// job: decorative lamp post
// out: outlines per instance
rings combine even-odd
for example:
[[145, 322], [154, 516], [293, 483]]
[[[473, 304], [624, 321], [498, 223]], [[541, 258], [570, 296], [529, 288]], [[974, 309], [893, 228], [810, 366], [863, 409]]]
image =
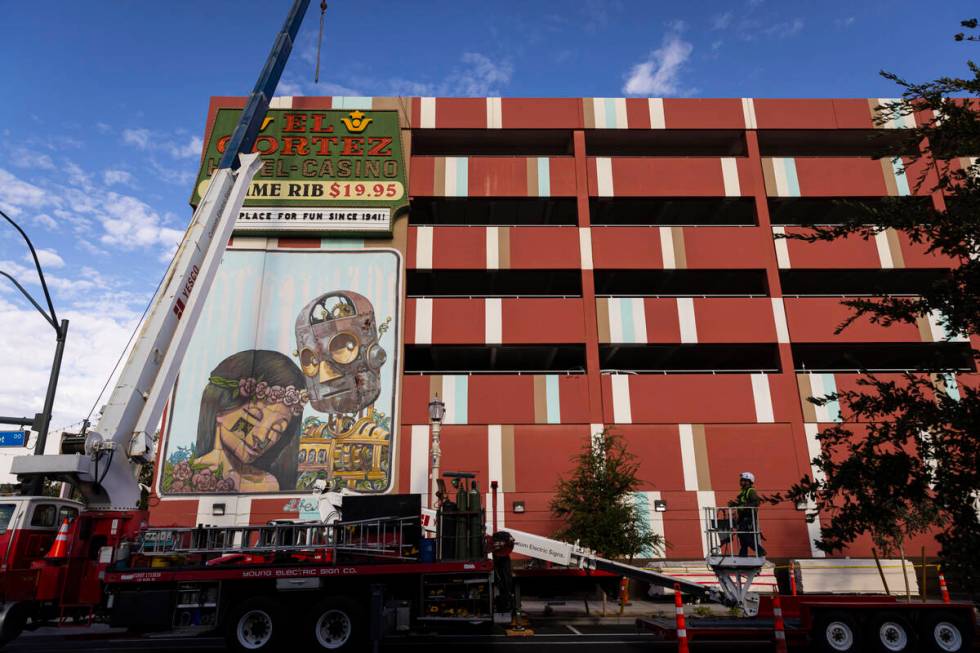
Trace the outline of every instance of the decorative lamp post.
[[445, 413], [445, 404], [436, 395], [432, 401], [428, 403], [430, 422], [432, 435], [431, 456], [430, 485], [429, 507], [434, 509], [438, 507], [437, 502], [438, 481], [440, 474], [440, 462], [441, 458], [440, 437], [441, 426]]

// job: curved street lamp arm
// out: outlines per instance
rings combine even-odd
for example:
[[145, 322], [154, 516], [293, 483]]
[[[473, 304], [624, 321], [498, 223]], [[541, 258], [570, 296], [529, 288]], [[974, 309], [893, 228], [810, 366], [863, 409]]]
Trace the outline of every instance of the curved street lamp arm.
[[13, 276], [1, 270], [0, 271], [0, 275], [1, 275], [9, 279], [33, 305], [44, 317], [49, 324], [57, 331], [60, 332], [60, 327], [44, 310]]
[[[0, 215], [5, 219], [21, 234], [28, 246], [32, 255], [50, 313], [44, 315], [56, 330], [58, 330], [58, 322], [56, 314], [48, 289], [44, 275], [37, 256], [36, 251], [31, 241], [21, 227], [2, 211], [0, 211]], [[32, 302], [43, 314], [44, 312], [32, 298]], [[25, 295], [30, 296], [14, 281]]]

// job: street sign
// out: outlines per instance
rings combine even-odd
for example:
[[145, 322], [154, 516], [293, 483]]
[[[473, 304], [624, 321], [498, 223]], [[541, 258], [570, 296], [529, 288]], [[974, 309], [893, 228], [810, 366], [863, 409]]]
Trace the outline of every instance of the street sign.
[[0, 431], [0, 447], [21, 447], [25, 446], [26, 438], [26, 432], [22, 430], [8, 431]]

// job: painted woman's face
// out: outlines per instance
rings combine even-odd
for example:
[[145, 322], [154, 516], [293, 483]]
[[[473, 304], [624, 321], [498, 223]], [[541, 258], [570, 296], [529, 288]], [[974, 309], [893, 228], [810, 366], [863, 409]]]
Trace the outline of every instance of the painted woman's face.
[[282, 403], [269, 403], [263, 400], [252, 400], [248, 404], [217, 415], [217, 423], [221, 444], [226, 453], [233, 456], [243, 463], [250, 464], [259, 458], [283, 436], [293, 415], [291, 409]]

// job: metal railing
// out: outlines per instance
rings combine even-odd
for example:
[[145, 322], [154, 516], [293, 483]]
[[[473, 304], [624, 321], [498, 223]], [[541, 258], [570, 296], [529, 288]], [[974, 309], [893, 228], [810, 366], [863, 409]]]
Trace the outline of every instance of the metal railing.
[[706, 507], [702, 510], [708, 557], [718, 559], [757, 557], [764, 557], [764, 549], [761, 545], [761, 534], [758, 524], [758, 507]]
[[191, 528], [150, 528], [142, 534], [137, 545], [137, 552], [147, 556], [184, 554], [271, 553], [326, 550], [393, 559], [413, 559], [417, 557], [421, 525], [419, 517], [385, 517], [363, 520], [325, 524], [321, 522], [289, 522], [242, 526], [206, 526]]

